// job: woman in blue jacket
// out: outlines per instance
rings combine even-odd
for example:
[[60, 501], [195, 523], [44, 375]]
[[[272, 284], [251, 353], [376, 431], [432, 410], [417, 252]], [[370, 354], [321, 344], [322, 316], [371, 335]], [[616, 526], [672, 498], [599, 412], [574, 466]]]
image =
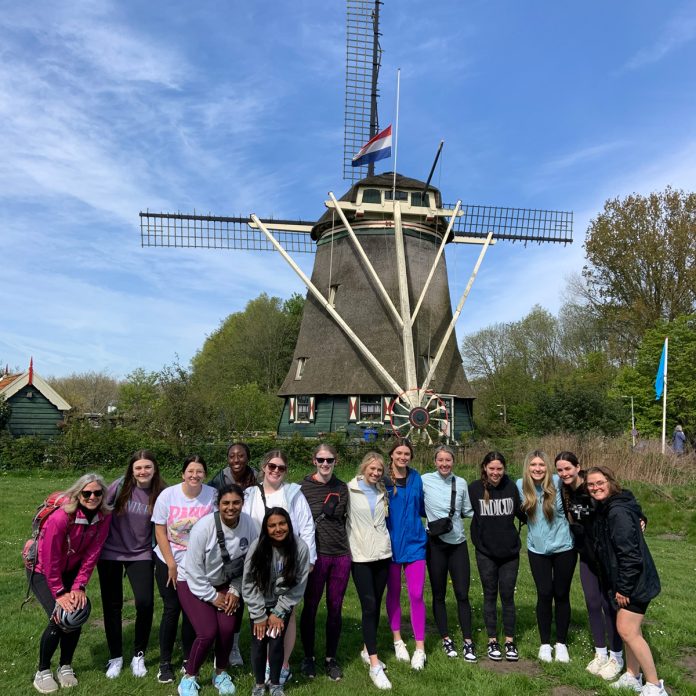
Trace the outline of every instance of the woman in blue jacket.
[[397, 440], [390, 450], [390, 477], [385, 482], [389, 497], [389, 515], [387, 522], [392, 548], [392, 562], [389, 570], [386, 602], [387, 612], [393, 636], [396, 659], [409, 662], [409, 654], [401, 635], [401, 586], [402, 568], [405, 575], [411, 612], [411, 622], [414, 633], [416, 648], [410, 660], [412, 669], [422, 670], [426, 662], [425, 645], [425, 624], [426, 610], [423, 596], [426, 570], [426, 551], [427, 537], [421, 518], [425, 516], [423, 486], [420, 474], [408, 466], [414, 454], [412, 446], [407, 440]]
[[555, 648], [555, 661], [570, 662], [566, 643], [571, 616], [570, 589], [577, 559], [569, 524], [563, 509], [559, 477], [553, 473], [546, 454], [534, 449], [525, 459], [522, 476], [517, 482], [522, 502], [521, 507], [528, 520], [527, 544], [530, 567], [537, 591], [536, 617], [541, 641], [538, 657], [543, 662], [552, 662], [551, 629], [553, 609], [555, 604], [556, 643]]

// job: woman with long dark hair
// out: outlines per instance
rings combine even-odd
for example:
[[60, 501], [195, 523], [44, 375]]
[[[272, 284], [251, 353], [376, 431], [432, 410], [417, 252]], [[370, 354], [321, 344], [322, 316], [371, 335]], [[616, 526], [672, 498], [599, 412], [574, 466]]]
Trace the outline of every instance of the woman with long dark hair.
[[386, 608], [392, 632], [396, 659], [402, 661], [409, 662], [409, 654], [401, 635], [401, 607], [402, 571], [405, 576], [410, 607], [411, 623], [415, 640], [415, 649], [410, 661], [413, 670], [423, 670], [426, 661], [425, 646], [425, 625], [426, 611], [424, 599], [427, 535], [421, 519], [425, 516], [422, 478], [419, 473], [409, 465], [415, 453], [411, 444], [408, 440], [397, 439], [389, 450], [390, 463], [389, 479], [385, 481], [389, 497], [390, 512], [387, 522], [391, 540], [392, 557], [387, 586]]
[[[186, 458], [181, 469], [182, 483], [165, 489], [158, 498], [155, 504], [152, 517], [157, 545], [155, 549], [155, 577], [163, 604], [159, 633], [160, 655], [160, 664], [157, 678], [160, 683], [170, 683], [174, 681], [172, 662], [173, 649], [176, 638], [181, 607], [175, 585], [183, 576], [180, 567], [184, 560], [191, 531], [196, 522], [214, 510], [217, 493], [215, 489], [202, 483], [207, 473], [207, 464], [198, 454]], [[184, 612], [181, 629], [183, 657], [186, 662], [195, 637], [195, 631]]]
[[[65, 503], [45, 520], [38, 539], [37, 560], [32, 569], [27, 569], [30, 588], [47, 614], [49, 622], [39, 640], [39, 662], [33, 685], [40, 693], [49, 693], [78, 685], [71, 663], [81, 634], [81, 626], [68, 626], [60, 618], [61, 612], [81, 614], [79, 621], [83, 623], [88, 615], [86, 589], [109, 530], [112, 509], [105, 499], [106, 485], [101, 475], [89, 473], [82, 476], [64, 492]], [[59, 666], [54, 679], [51, 669], [51, 659], [60, 646]]]
[[315, 471], [302, 481], [301, 488], [311, 510], [316, 529], [315, 535], [317, 552], [317, 559], [308, 579], [300, 621], [300, 632], [305, 655], [302, 665], [302, 671], [309, 679], [316, 676], [315, 644], [316, 632], [316, 616], [325, 588], [327, 609], [324, 670], [329, 678], [335, 681], [341, 679], [342, 671], [336, 658], [342, 627], [342, 606], [351, 570], [351, 557], [346, 528], [346, 521], [348, 502], [348, 489], [346, 484], [335, 476], [334, 471], [337, 461], [337, 451], [331, 444], [323, 443], [316, 447], [313, 456]]
[[131, 665], [132, 674], [137, 677], [146, 677], [145, 657], [153, 620], [154, 598], [154, 565], [152, 552], [153, 530], [151, 519], [155, 502], [166, 485], [160, 474], [155, 455], [147, 449], [137, 451], [131, 456], [125, 474], [110, 485], [105, 497], [114, 508], [109, 532], [97, 566], [102, 600], [104, 626], [110, 658], [107, 664], [106, 677], [111, 679], [119, 676], [123, 666], [122, 620], [123, 596], [123, 577], [127, 576], [134, 596], [136, 616]]
[[[640, 507], [631, 493], [622, 489], [612, 470], [603, 466], [595, 466], [588, 469], [586, 477], [586, 487], [597, 505], [595, 524], [595, 545], [598, 559], [601, 565], [602, 586], [617, 607], [616, 627], [623, 641], [626, 653], [626, 671], [612, 686], [636, 690], [645, 696], [668, 696], [663, 683], [659, 680], [650, 648], [642, 634], [642, 624], [650, 602], [658, 595], [661, 589], [658, 573], [642, 532]], [[641, 683], [641, 672], [646, 683]]]
[[595, 504], [585, 484], [585, 472], [581, 469], [579, 460], [573, 452], [563, 451], [558, 454], [555, 459], [556, 470], [562, 482], [562, 498], [565, 512], [569, 521], [579, 559], [580, 577], [588, 613], [589, 625], [595, 648], [595, 656], [585, 668], [590, 672], [607, 680], [615, 679], [621, 672], [624, 665], [622, 640], [616, 628], [616, 610], [601, 587], [598, 561], [595, 555], [594, 532]]
[[[517, 482], [522, 511], [526, 514], [528, 527], [527, 540], [528, 560], [537, 591], [536, 615], [541, 642], [538, 657], [543, 662], [557, 661], [566, 663], [570, 661], [567, 645], [567, 639], [571, 617], [570, 590], [577, 559], [568, 521], [564, 513], [558, 476], [552, 472], [549, 459], [545, 453], [535, 449], [525, 457], [522, 476]], [[552, 657], [551, 628], [555, 608], [556, 642]]]
[[185, 668], [185, 673], [178, 687], [179, 696], [196, 696], [199, 688], [197, 678], [201, 666], [211, 647], [215, 645], [215, 670], [213, 684], [221, 696], [231, 696], [236, 690], [227, 669], [231, 647], [238, 619], [244, 561], [250, 545], [258, 537], [258, 526], [249, 516], [242, 512], [243, 492], [235, 483], [220, 488], [217, 504], [218, 510], [196, 522], [191, 532], [183, 565], [183, 578], [177, 584], [177, 591], [181, 605], [196, 634]]
[[297, 604], [303, 597], [309, 571], [309, 550], [305, 542], [294, 534], [291, 516], [284, 508], [272, 507], [267, 511], [262, 523], [259, 537], [250, 546], [245, 563], [242, 590], [242, 594], [248, 610], [252, 629], [251, 660], [255, 681], [251, 696], [262, 696], [265, 692], [266, 667], [267, 661], [269, 666], [269, 687], [271, 696], [284, 696], [283, 684], [279, 683], [284, 654], [284, 638], [289, 618]]
[[[475, 662], [476, 658], [472, 636], [471, 606], [469, 600], [470, 576], [470, 564], [466, 537], [462, 518], [471, 516], [472, 512], [466, 480], [453, 474], [454, 451], [445, 444], [435, 448], [435, 471], [422, 475], [425, 511], [428, 522], [427, 565], [432, 592], [432, 607], [436, 625], [442, 641], [443, 650], [448, 657], [457, 657], [457, 651], [448, 629], [447, 609], [445, 602], [448, 582], [450, 578], [457, 604], [457, 613], [463, 640], [462, 652], [465, 659], [470, 662]], [[437, 525], [443, 526], [441, 520], [445, 521], [446, 532], [440, 533]]]
[[[526, 516], [522, 513], [520, 496], [516, 485], [506, 474], [506, 463], [504, 455], [496, 451], [490, 451], [483, 458], [480, 470], [480, 478], [469, 483], [469, 494], [473, 511], [473, 517], [470, 530], [472, 542], [476, 550], [476, 560], [484, 596], [484, 620], [488, 636], [487, 654], [490, 660], [501, 661], [504, 656], [507, 661], [516, 661], [520, 658], [515, 644], [516, 612], [514, 596], [519, 567], [519, 558], [521, 545], [519, 533], [514, 520], [526, 521]], [[498, 639], [498, 621], [497, 608], [498, 596], [501, 602], [503, 630], [505, 639], [502, 649]]]

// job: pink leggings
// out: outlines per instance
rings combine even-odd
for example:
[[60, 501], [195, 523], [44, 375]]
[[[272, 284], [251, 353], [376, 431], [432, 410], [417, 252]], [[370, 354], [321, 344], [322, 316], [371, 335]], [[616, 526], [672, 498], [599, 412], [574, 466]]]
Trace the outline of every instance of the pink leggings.
[[426, 609], [423, 595], [425, 582], [426, 560], [419, 560], [409, 563], [391, 563], [389, 570], [387, 585], [386, 607], [391, 631], [401, 631], [401, 571], [403, 566], [411, 608], [410, 615], [415, 641], [423, 641], [425, 637], [425, 629]]

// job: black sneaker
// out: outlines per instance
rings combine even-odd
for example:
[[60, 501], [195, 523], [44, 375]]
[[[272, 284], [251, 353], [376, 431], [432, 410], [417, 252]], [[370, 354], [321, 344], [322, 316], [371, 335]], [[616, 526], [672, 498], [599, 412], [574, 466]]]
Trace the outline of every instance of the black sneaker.
[[165, 684], [174, 682], [175, 678], [173, 669], [171, 663], [163, 663], [160, 664], [157, 676], [157, 679], [159, 683]]
[[452, 658], [457, 658], [457, 652], [453, 640], [449, 638], [442, 639], [442, 644], [443, 650], [447, 656], [447, 657]]
[[316, 671], [315, 658], [311, 657], [305, 657], [301, 664], [301, 673], [306, 677], [313, 680], [316, 676]]
[[494, 661], [502, 661], [502, 650], [500, 645], [497, 640], [488, 642], [487, 650], [488, 658]]
[[336, 681], [340, 680], [343, 676], [342, 670], [337, 662], [335, 658], [330, 658], [326, 660], [325, 665], [326, 674], [331, 680]]
[[462, 650], [463, 656], [466, 661], [473, 663], [477, 661], [477, 658], [475, 653], [474, 644], [471, 642], [464, 642]]
[[515, 642], [507, 641], [504, 646], [505, 654], [505, 659], [508, 661], [518, 661], [519, 657], [517, 649], [514, 643]]

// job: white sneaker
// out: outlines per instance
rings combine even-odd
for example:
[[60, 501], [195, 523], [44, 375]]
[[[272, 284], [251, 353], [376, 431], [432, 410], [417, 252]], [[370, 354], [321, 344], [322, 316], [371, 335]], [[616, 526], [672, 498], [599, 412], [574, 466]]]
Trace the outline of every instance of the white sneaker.
[[614, 657], [609, 657], [607, 660], [596, 674], [606, 680], [610, 681], [616, 678], [621, 673], [622, 667]]
[[61, 688], [70, 688], [78, 685], [78, 681], [71, 665], [60, 665], [56, 673], [56, 678]]
[[[360, 656], [362, 660], [366, 665], [370, 666], [370, 658], [365, 648], [364, 647], [360, 654]], [[381, 669], [386, 669], [386, 665], [380, 659], [379, 662], [379, 666], [383, 668]]]
[[658, 684], [647, 682], [645, 684], [640, 692], [642, 696], [669, 696], [664, 688], [664, 684], [663, 680], [659, 680]]
[[565, 663], [569, 663], [570, 659], [567, 647], [565, 644], [559, 643], [555, 643], [555, 660], [559, 662]]
[[396, 659], [399, 661], [408, 662], [410, 661], [410, 657], [407, 649], [405, 644], [403, 640], [398, 641], [394, 642], [394, 647]]
[[236, 643], [232, 648], [229, 657], [229, 666], [244, 666], [244, 661], [238, 646]]
[[391, 682], [390, 682], [381, 666], [371, 667], [369, 671], [370, 678], [377, 688], [381, 690], [387, 690], [392, 688]]
[[419, 671], [423, 669], [425, 665], [426, 661], [426, 655], [424, 651], [419, 649], [416, 649], [413, 654], [411, 660], [411, 665], [412, 669]]
[[107, 663], [106, 674], [106, 678], [111, 679], [115, 679], [120, 675], [123, 665], [123, 657], [116, 657], [118, 658], [109, 659]]
[[538, 659], [543, 662], [552, 662], [552, 649], [550, 644], [542, 644], [539, 649], [538, 655]]
[[599, 675], [600, 671], [609, 660], [608, 656], [597, 654], [595, 656], [586, 667], [586, 670], [592, 674]]
[[50, 693], [58, 691], [59, 687], [58, 683], [56, 682], [50, 669], [49, 669], [36, 672], [33, 684], [34, 688], [41, 693]]
[[[147, 676], [147, 669], [145, 665], [144, 657], [144, 653], [142, 651], [132, 658], [131, 663], [131, 669], [133, 676], [140, 678]], [[107, 674], [108, 677], [108, 671]]]
[[638, 693], [641, 693], [643, 688], [642, 679], [641, 675], [635, 676], [627, 671], [616, 681], [611, 683], [610, 687], [618, 689], [625, 688], [631, 689]]

